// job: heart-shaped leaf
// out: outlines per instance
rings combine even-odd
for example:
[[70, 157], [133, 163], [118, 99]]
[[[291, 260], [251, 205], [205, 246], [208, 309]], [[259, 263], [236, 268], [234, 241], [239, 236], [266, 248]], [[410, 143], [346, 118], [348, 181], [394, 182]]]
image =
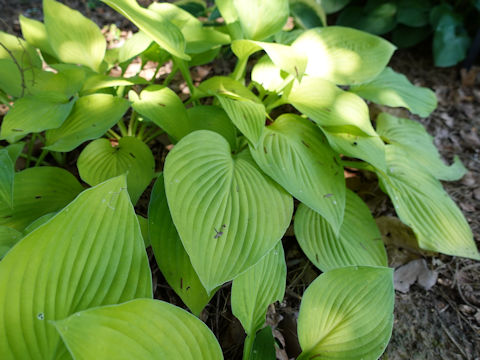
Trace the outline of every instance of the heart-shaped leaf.
[[370, 82], [363, 84], [353, 86], [348, 90], [366, 99], [374, 102], [378, 104], [393, 107], [405, 107], [413, 113], [426, 118], [437, 107], [437, 100], [434, 92], [429, 89], [415, 86], [403, 75], [398, 73], [388, 67]]
[[274, 123], [265, 128], [264, 132], [256, 149], [250, 148], [253, 158], [263, 171], [281, 185], [293, 196], [320, 214], [332, 225], [333, 229], [337, 232], [342, 223], [345, 204], [345, 182], [343, 174], [343, 168], [340, 164], [340, 158], [330, 147], [320, 129], [308, 120], [292, 114], [283, 114]]
[[22, 233], [14, 229], [4, 226], [0, 226], [0, 261], [5, 255], [13, 246], [16, 243], [23, 237]]
[[394, 45], [379, 37], [354, 29], [336, 26], [311, 29], [299, 36], [291, 46], [308, 57], [307, 74], [325, 79], [341, 85], [349, 85], [362, 83], [373, 79], [383, 71], [395, 49]]
[[462, 212], [443, 189], [441, 183], [426, 170], [424, 166], [412, 160], [412, 155], [396, 145], [386, 145], [386, 154], [388, 173], [378, 174], [383, 187], [389, 195], [402, 222], [411, 227], [416, 235], [419, 244], [422, 249], [440, 252], [450, 255], [470, 258], [480, 260], [480, 255], [476, 247], [471, 230]]
[[85, 65], [98, 73], [106, 51], [106, 41], [101, 31], [94, 22], [84, 17], [81, 13], [53, 0], [43, 0], [44, 21], [49, 43], [57, 58], [66, 63], [79, 64]]
[[251, 157], [248, 149], [238, 154], [232, 155], [228, 142], [220, 135], [211, 131], [201, 130], [188, 135], [179, 142], [167, 156], [164, 169], [166, 193], [173, 220], [185, 248], [200, 279], [208, 292], [227, 281], [231, 280], [260, 260], [281, 238], [289, 225], [293, 209], [293, 199], [277, 184], [263, 175]]
[[61, 320], [78, 311], [102, 305], [114, 304], [140, 297], [152, 297], [152, 292], [150, 271], [138, 222], [126, 191], [126, 181], [124, 177], [118, 177], [85, 191], [52, 219], [23, 238], [15, 247], [11, 249], [0, 263], [0, 323], [5, 332], [5, 336], [0, 337], [0, 357], [6, 359], [66, 358], [67, 351], [51, 321]]
[[177, 231], [173, 223], [168, 206], [165, 190], [164, 178], [162, 173], [157, 180], [152, 191], [148, 212], [149, 230], [149, 236], [152, 248], [158, 265], [168, 283], [195, 315], [198, 317], [203, 309], [210, 300], [213, 294], [208, 295], [192, 266], [190, 259], [184, 248]]
[[437, 179], [449, 181], [453, 181], [458, 180], [464, 176], [467, 170], [463, 165], [458, 157], [456, 156], [452, 165], [448, 166], [443, 162], [437, 149], [434, 145], [432, 136], [428, 134], [424, 127], [421, 123], [408, 119], [395, 117], [386, 113], [381, 113], [377, 118], [376, 122], [379, 135], [385, 138], [411, 155], [411, 161], [415, 161], [422, 165], [424, 170], [428, 172]]
[[347, 189], [345, 215], [337, 236], [331, 225], [317, 213], [303, 204], [298, 207], [295, 216], [295, 235], [302, 249], [313, 264], [323, 271], [327, 271], [336, 268], [354, 265], [379, 266], [388, 266], [387, 257], [380, 232], [368, 208], [358, 195]]
[[0, 152], [0, 205], [9, 207], [13, 209], [14, 175], [15, 177], [14, 163], [11, 158], [7, 149], [1, 149]]
[[265, 322], [265, 319], [268, 306], [276, 301], [282, 301], [285, 293], [286, 275], [286, 266], [283, 247], [281, 241], [270, 252], [254, 265], [245, 272], [233, 280], [232, 287], [231, 304], [233, 313], [240, 321], [248, 336], [254, 337], [257, 330], [261, 328]]
[[62, 208], [75, 198], [76, 195], [84, 189], [72, 174], [64, 169], [52, 167], [34, 167], [15, 173], [14, 182], [13, 208], [9, 208], [4, 206], [0, 206], [0, 225], [8, 226], [21, 231], [32, 222], [43, 215], [58, 210]]
[[303, 351], [297, 360], [316, 359], [378, 359], [386, 347], [391, 335], [393, 324], [394, 293], [393, 284], [393, 269], [381, 267], [354, 267], [334, 269], [322, 274], [308, 287], [303, 296], [298, 319], [298, 338]]
[[97, 358], [125, 360], [129, 359], [144, 360], [158, 359], [207, 360], [219, 360], [223, 359], [222, 351], [215, 337], [209, 328], [199, 319], [180, 308], [162, 301], [147, 299], [136, 299], [120, 305], [105, 306], [76, 313], [66, 319], [55, 322], [55, 326], [73, 356], [77, 360], [88, 360]]
[[127, 173], [127, 187], [133, 204], [136, 204], [138, 200], [146, 188], [150, 184], [155, 172], [155, 160], [150, 149], [146, 144], [134, 137], [123, 137], [118, 141], [118, 145], [113, 146], [108, 139], [98, 139], [92, 142], [83, 150], [78, 158], [77, 165], [81, 179], [92, 186], [96, 185], [111, 178]]
[[75, 104], [72, 111], [68, 117], [59, 128], [53, 129], [46, 132], [46, 149], [53, 151], [59, 151], [66, 152], [74, 149], [85, 141], [98, 138], [119, 121], [130, 106], [129, 102], [122, 98], [106, 94], [94, 94], [79, 98]]

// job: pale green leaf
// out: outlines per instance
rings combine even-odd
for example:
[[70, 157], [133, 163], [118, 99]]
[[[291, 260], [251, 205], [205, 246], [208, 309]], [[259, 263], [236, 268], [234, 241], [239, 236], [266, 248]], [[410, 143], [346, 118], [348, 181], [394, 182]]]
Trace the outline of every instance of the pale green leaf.
[[94, 94], [79, 98], [75, 104], [72, 111], [61, 127], [47, 131], [46, 136], [46, 149], [53, 151], [70, 151], [86, 141], [100, 137], [120, 120], [131, 104], [125, 99], [106, 94]]
[[251, 77], [252, 81], [256, 83], [261, 85], [265, 90], [272, 92], [281, 93], [282, 89], [284, 86], [287, 75], [283, 74], [282, 73], [281, 69], [277, 67], [267, 55], [265, 55], [258, 60], [254, 66], [251, 73]]
[[7, 59], [13, 62], [12, 56], [18, 64], [23, 68], [32, 68], [32, 67], [41, 69], [42, 65], [42, 61], [40, 57], [37, 53], [34, 47], [29, 44], [24, 40], [19, 37], [0, 31], [0, 41], [3, 46], [0, 46], [0, 59]]
[[409, 82], [405, 75], [398, 73], [388, 67], [374, 79], [367, 83], [350, 87], [350, 91], [368, 100], [378, 104], [393, 107], [405, 107], [413, 113], [425, 118], [437, 107], [437, 100], [434, 92], [430, 89], [416, 86]]
[[23, 238], [5, 257], [0, 263], [0, 323], [5, 332], [5, 336], [0, 337], [0, 358], [5, 359], [42, 359], [67, 358], [67, 352], [52, 322], [63, 319], [76, 312], [97, 306], [114, 304], [140, 297], [152, 297], [150, 268], [137, 220], [126, 190], [125, 177], [118, 177], [84, 192], [52, 219]]
[[304, 204], [300, 204], [296, 211], [294, 224], [295, 234], [298, 242], [304, 252], [313, 264], [323, 271], [327, 271], [336, 268], [354, 265], [379, 266], [387, 266], [387, 257], [380, 232], [368, 208], [358, 195], [347, 189], [346, 198], [345, 215], [337, 236], [333, 228], [324, 218]]
[[44, 224], [57, 214], [57, 212], [52, 212], [44, 215], [38, 218], [27, 226], [23, 231], [23, 234], [26, 235], [33, 231], [40, 226]]
[[264, 50], [276, 66], [299, 79], [303, 76], [307, 65], [307, 58], [291, 46], [273, 43], [248, 40], [234, 40], [231, 46], [233, 51], [239, 59], [244, 60], [254, 53], [259, 51]]
[[192, 266], [190, 259], [183, 246], [177, 231], [173, 223], [168, 206], [165, 189], [163, 173], [156, 182], [152, 191], [148, 212], [149, 224], [149, 235], [153, 251], [159, 268], [167, 281], [172, 288], [193, 313], [198, 317], [213, 295], [213, 291], [209, 296], [204, 288]]
[[250, 156], [248, 149], [238, 154], [232, 155], [230, 146], [222, 136], [214, 132], [202, 130], [188, 135], [179, 142], [168, 155], [165, 164], [165, 185], [168, 202], [172, 217], [184, 246], [200, 279], [208, 292], [227, 281], [231, 280], [260, 260], [281, 238], [289, 225], [293, 209], [293, 199], [277, 184], [263, 174]]
[[343, 172], [343, 168], [340, 164], [340, 158], [330, 147], [326, 139], [319, 128], [309, 121], [293, 114], [285, 114], [276, 119], [274, 123], [265, 128], [264, 132], [256, 149], [250, 148], [252, 155], [256, 162], [264, 172], [281, 185], [293, 196], [313, 209], [326, 218], [337, 233], [342, 223], [345, 204], [345, 182]]
[[132, 102], [132, 107], [135, 111], [151, 120], [157, 125], [163, 129], [176, 141], [180, 140], [184, 136], [190, 132], [189, 121], [185, 107], [178, 95], [169, 88], [159, 85], [152, 85], [147, 87], [138, 95], [133, 91], [129, 91], [129, 98]]
[[148, 47], [152, 44], [152, 40], [145, 32], [139, 31], [126, 40], [123, 46], [118, 49], [118, 57], [117, 61], [120, 63], [123, 63], [134, 58], [139, 55], [143, 52], [148, 49]]
[[71, 9], [65, 5], [53, 0], [43, 0], [43, 7], [45, 27], [49, 43], [57, 58], [63, 62], [68, 63], [85, 65], [98, 73], [106, 51], [106, 41], [101, 31], [95, 23], [83, 16], [80, 12]]
[[247, 334], [253, 337], [257, 331], [264, 325], [268, 306], [276, 301], [282, 301], [285, 293], [286, 275], [287, 271], [282, 243], [280, 241], [272, 250], [253, 266], [233, 280], [232, 286], [231, 303], [233, 313], [240, 321]]
[[136, 214], [139, 224], [141, 232], [145, 247], [146, 248], [150, 246], [150, 240], [148, 234], [148, 219], [138, 214]]
[[118, 77], [113, 77], [101, 74], [93, 74], [88, 76], [84, 83], [83, 82], [82, 92], [90, 91], [94, 91], [100, 89], [109, 87], [126, 86], [130, 86], [138, 84], [149, 84], [148, 80], [139, 76], [132, 77], [128, 78]]
[[20, 14], [19, 20], [23, 37], [29, 44], [47, 54], [52, 56], [56, 56], [56, 55], [50, 44], [48, 40], [47, 31], [45, 25], [41, 22], [37, 20], [30, 19]]
[[14, 163], [11, 158], [7, 149], [1, 149], [0, 152], [0, 206], [6, 206], [10, 208], [13, 208], [14, 177], [15, 175]]
[[306, 73], [310, 75], [323, 78], [337, 84], [344, 85], [358, 84], [372, 80], [381, 73], [387, 64], [395, 49], [394, 45], [379, 37], [354, 29], [335, 26], [311, 29], [299, 36], [292, 46], [308, 57], [308, 63]]
[[60, 209], [67, 205], [83, 188], [74, 176], [64, 169], [52, 167], [36, 167], [29, 168], [15, 174], [14, 181], [13, 209], [6, 207], [0, 207], [0, 225], [8, 226], [21, 231], [32, 222], [43, 215]]
[[452, 181], [458, 180], [464, 176], [467, 170], [463, 165], [458, 157], [456, 156], [452, 165], [448, 166], [442, 160], [438, 151], [434, 145], [432, 136], [428, 134], [422, 124], [415, 121], [403, 118], [398, 118], [386, 113], [381, 113], [377, 118], [376, 122], [379, 135], [386, 139], [390, 143], [395, 144], [411, 155], [410, 159], [414, 160], [423, 166], [424, 171], [426, 171], [436, 178], [441, 180]]
[[76, 101], [76, 98], [62, 102], [51, 101], [45, 100], [36, 96], [26, 96], [17, 100], [12, 107], [3, 120], [0, 135], [0, 139], [5, 139], [10, 142], [16, 142], [30, 133], [38, 133], [50, 129], [54, 129], [60, 127], [70, 113]]
[[322, 274], [308, 287], [303, 296], [298, 321], [298, 338], [303, 351], [297, 360], [316, 359], [322, 360], [333, 359], [349, 360], [360, 359], [378, 359], [386, 347], [391, 335], [393, 324], [394, 292], [393, 285], [393, 269], [381, 267], [354, 267], [334, 269]]
[[92, 186], [96, 185], [106, 180], [123, 174], [127, 174], [127, 188], [133, 204], [137, 203], [139, 198], [150, 183], [155, 173], [155, 160], [149, 147], [140, 140], [134, 137], [124, 137], [118, 140], [118, 145], [113, 146], [108, 139], [98, 139], [92, 142], [85, 147], [78, 158], [77, 163], [79, 174], [83, 181]]
[[4, 226], [0, 226], [0, 260], [4, 257], [9, 250], [23, 237], [22, 233], [14, 229]]
[[331, 82], [318, 77], [304, 76], [300, 82], [296, 81], [288, 94], [284, 94], [284, 99], [321, 126], [332, 128], [349, 126], [351, 131], [356, 131], [358, 135], [364, 135], [377, 136], [373, 128], [370, 121], [368, 108], [366, 104], [359, 96], [342, 90]]
[[381, 183], [393, 202], [396, 211], [399, 217], [404, 223], [412, 228], [422, 249], [444, 253], [449, 255], [465, 257], [480, 260], [480, 255], [476, 247], [471, 230], [465, 218], [460, 210], [442, 187], [441, 183], [426, 170], [424, 165], [412, 160], [412, 154], [404, 151], [402, 147], [395, 145], [386, 145], [386, 154], [388, 173], [378, 173]]
[[215, 337], [209, 328], [199, 319], [180, 308], [165, 302], [151, 299], [137, 299], [118, 305], [100, 307], [80, 312], [70, 316], [66, 319], [55, 322], [55, 326], [73, 356], [77, 360], [105, 359], [126, 360], [134, 359], [139, 360], [161, 359], [182, 360], [219, 360], [223, 359], [222, 351]]
[[149, 36], [163, 48], [174, 56], [188, 61], [190, 58], [185, 52], [185, 40], [178, 27], [173, 24], [156, 12], [142, 7], [134, 0], [101, 0], [105, 3], [134, 23], [137, 27]]

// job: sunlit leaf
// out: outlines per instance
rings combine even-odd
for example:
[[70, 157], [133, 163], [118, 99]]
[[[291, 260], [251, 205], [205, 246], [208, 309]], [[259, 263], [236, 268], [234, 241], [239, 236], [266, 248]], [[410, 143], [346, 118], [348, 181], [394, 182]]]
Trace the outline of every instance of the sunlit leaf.
[[394, 45], [381, 38], [358, 30], [336, 26], [312, 29], [299, 36], [292, 46], [308, 57], [307, 74], [325, 79], [341, 85], [349, 85], [362, 83], [373, 79], [384, 69], [395, 49]]
[[33, 231], [40, 226], [44, 224], [57, 214], [57, 212], [52, 212], [44, 215], [38, 218], [27, 226], [23, 231], [23, 234], [26, 235], [31, 232]]
[[23, 37], [31, 45], [39, 49], [49, 55], [54, 56], [56, 55], [49, 42], [48, 39], [47, 31], [44, 24], [40, 21], [28, 18], [20, 14], [19, 19]]
[[463, 214], [442, 187], [441, 183], [426, 170], [424, 165], [412, 160], [412, 154], [404, 150], [400, 145], [386, 145], [386, 154], [388, 173], [378, 174], [382, 185], [391, 198], [398, 216], [404, 223], [412, 228], [417, 237], [419, 244], [422, 249], [445, 253], [449, 255], [465, 257], [480, 260], [480, 255], [476, 247], [471, 230]]
[[411, 156], [409, 161], [415, 161], [423, 166], [424, 171], [429, 173], [436, 178], [441, 180], [452, 181], [458, 180], [464, 176], [467, 171], [458, 157], [456, 156], [452, 165], [448, 166], [442, 160], [438, 151], [433, 142], [433, 137], [429, 135], [424, 127], [421, 123], [408, 119], [395, 117], [386, 113], [381, 113], [377, 118], [376, 122], [378, 134], [388, 140], [388, 142], [400, 147]]
[[277, 67], [267, 55], [265, 55], [259, 59], [254, 66], [251, 72], [251, 77], [252, 81], [262, 86], [262, 88], [268, 91], [272, 92], [281, 93], [285, 84], [285, 80], [288, 74], [282, 74], [281, 69]]
[[81, 64], [86, 66], [98, 72], [106, 51], [106, 41], [101, 31], [95, 23], [83, 16], [80, 12], [71, 9], [67, 6], [53, 0], [43, 0], [43, 7], [45, 27], [50, 46], [57, 58], [66, 63]]
[[14, 177], [15, 175], [14, 163], [11, 158], [7, 149], [1, 149], [0, 152], [0, 205], [9, 207], [13, 208]]
[[90, 91], [94, 91], [100, 89], [109, 87], [124, 86], [130, 86], [138, 84], [148, 84], [149, 82], [145, 79], [141, 77], [137, 76], [128, 78], [118, 77], [113, 77], [105, 75], [99, 74], [93, 74], [87, 78], [83, 84], [82, 92]]
[[36, 167], [29, 168], [15, 174], [14, 181], [13, 209], [2, 206], [0, 208], [0, 224], [11, 227], [20, 231], [33, 221], [45, 214], [61, 209], [71, 201], [83, 188], [72, 174], [65, 170], [60, 168], [50, 167]]
[[85, 191], [52, 219], [23, 238], [5, 257], [0, 263], [0, 324], [5, 331], [0, 340], [0, 358], [8, 359], [68, 358], [67, 352], [52, 322], [63, 319], [76, 312], [101, 305], [115, 304], [139, 297], [152, 297], [152, 292], [150, 271], [137, 219], [125, 188], [126, 182], [124, 177], [119, 177]]
[[231, 304], [233, 313], [240, 321], [248, 336], [255, 336], [256, 331], [260, 329], [264, 323], [268, 306], [276, 301], [282, 301], [285, 293], [286, 275], [287, 270], [286, 267], [283, 247], [280, 241], [269, 253], [253, 266], [233, 280], [232, 287]]
[[122, 98], [106, 94], [94, 94], [79, 98], [75, 104], [72, 111], [68, 117], [59, 128], [47, 131], [46, 136], [46, 149], [53, 151], [71, 151], [85, 141], [98, 138], [119, 121], [130, 106], [129, 102]]
[[308, 120], [292, 114], [283, 114], [275, 122], [266, 128], [256, 149], [251, 148], [252, 156], [263, 171], [286, 189], [290, 194], [316, 211], [326, 218], [337, 233], [342, 223], [345, 203], [345, 182], [343, 172], [343, 168], [340, 164], [340, 158], [330, 147], [320, 129]]
[[156, 261], [165, 278], [174, 291], [179, 295], [182, 300], [196, 316], [198, 316], [214, 294], [208, 295], [192, 266], [190, 259], [184, 248], [177, 231], [173, 223], [168, 206], [165, 189], [163, 173], [156, 182], [151, 195], [149, 207], [149, 234]]
[[251, 157], [247, 149], [238, 154], [232, 155], [228, 142], [220, 135], [211, 131], [201, 130], [188, 135], [179, 142], [168, 155], [165, 164], [165, 185], [168, 202], [172, 217], [184, 246], [200, 279], [208, 292], [227, 281], [231, 280], [260, 260], [281, 238], [289, 225], [293, 209], [293, 203], [291, 197], [273, 181], [263, 175]]
[[413, 113], [426, 118], [437, 107], [437, 100], [434, 92], [427, 88], [415, 86], [403, 75], [392, 70], [388, 67], [374, 79], [367, 83], [353, 86], [348, 90], [366, 99], [374, 102], [378, 104], [393, 107], [405, 107]]
[[322, 274], [308, 287], [303, 296], [298, 321], [298, 338], [303, 351], [297, 360], [316, 359], [378, 359], [386, 347], [391, 335], [393, 324], [394, 293], [393, 284], [393, 269], [381, 267], [354, 267], [334, 269]]
[[161, 301], [149, 299], [136, 299], [120, 305], [105, 306], [76, 313], [65, 319], [55, 322], [55, 326], [69, 350], [76, 360], [88, 360], [97, 358], [106, 359], [128, 360], [132, 359], [141, 360], [161, 359], [202, 360], [219, 360], [223, 359], [222, 351], [215, 337], [209, 328], [201, 321], [184, 310], [168, 303]]
[[149, 147], [140, 140], [134, 137], [124, 137], [119, 140], [117, 145], [113, 147], [108, 139], [99, 139], [95, 140], [85, 147], [79, 156], [77, 162], [80, 178], [90, 185], [94, 186], [106, 180], [123, 174], [127, 174], [127, 188], [133, 203], [135, 205], [146, 188], [150, 184], [155, 172], [155, 160]]
[[302, 249], [313, 264], [323, 271], [327, 271], [336, 268], [354, 265], [381, 266], [387, 266], [387, 257], [380, 232], [368, 208], [358, 195], [347, 189], [345, 213], [338, 235], [335, 234], [334, 230], [328, 222], [317, 213], [303, 204], [299, 205], [295, 215], [295, 235]]

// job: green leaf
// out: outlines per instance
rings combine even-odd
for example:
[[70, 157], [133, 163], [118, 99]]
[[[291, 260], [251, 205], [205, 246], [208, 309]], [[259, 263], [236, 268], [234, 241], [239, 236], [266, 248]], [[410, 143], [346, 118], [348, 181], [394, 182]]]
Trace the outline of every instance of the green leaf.
[[391, 335], [393, 324], [394, 292], [393, 285], [393, 269], [381, 267], [354, 267], [334, 269], [322, 274], [308, 287], [303, 296], [298, 319], [298, 338], [303, 351], [297, 360], [314, 359], [378, 359], [386, 347]]
[[75, 198], [75, 197], [83, 188], [72, 174], [65, 170], [60, 168], [50, 167], [36, 167], [29, 168], [15, 174], [14, 182], [13, 209], [5, 207], [0, 207], [0, 225], [8, 226], [21, 231], [29, 224], [43, 215], [58, 210], [62, 208]]
[[42, 68], [42, 61], [36, 51], [34, 47], [29, 44], [19, 37], [0, 31], [0, 41], [3, 46], [0, 46], [0, 59], [8, 59], [9, 61], [13, 61], [12, 56], [18, 64], [23, 68], [32, 68], [32, 67], [40, 69]]
[[54, 0], [43, 0], [43, 7], [45, 27], [49, 43], [57, 58], [63, 62], [68, 63], [84, 65], [99, 73], [101, 64], [105, 55], [106, 47], [106, 41], [101, 31], [95, 23], [85, 17], [79, 12], [68, 7]]
[[400, 147], [410, 155], [410, 161], [415, 161], [421, 165], [424, 170], [439, 180], [454, 181], [461, 179], [466, 174], [467, 170], [463, 165], [457, 155], [455, 156], [453, 164], [449, 166], [443, 162], [437, 149], [433, 143], [433, 137], [429, 135], [421, 123], [408, 119], [395, 117], [386, 113], [381, 113], [377, 118], [376, 122], [379, 135], [383, 137], [396, 146]]
[[152, 39], [145, 33], [141, 31], [139, 31], [126, 40], [123, 46], [118, 49], [118, 60], [117, 58], [118, 63], [123, 63], [130, 60], [139, 55], [146, 50], [147, 50], [152, 43]]
[[142, 7], [134, 0], [101, 0], [105, 3], [134, 23], [138, 28], [149, 36], [163, 48], [174, 56], [188, 61], [190, 58], [185, 52], [185, 40], [178, 27], [174, 25], [162, 16], [156, 12]]
[[268, 306], [276, 301], [282, 301], [285, 293], [286, 275], [287, 271], [282, 243], [280, 241], [272, 250], [253, 266], [233, 280], [232, 286], [231, 305], [234, 316], [238, 318], [246, 332], [250, 336], [255, 336], [256, 331], [260, 329], [264, 324]]
[[217, 132], [225, 138], [229, 142], [231, 149], [236, 149], [237, 145], [237, 132], [235, 127], [228, 116], [223, 109], [217, 106], [198, 105], [187, 109], [187, 113], [189, 120], [191, 132], [198, 130], [209, 130]]
[[215, 337], [209, 328], [201, 321], [184, 310], [168, 303], [162, 301], [147, 299], [137, 299], [118, 305], [98, 307], [77, 313], [63, 320], [55, 321], [55, 326], [73, 356], [76, 360], [105, 359], [112, 359], [125, 360], [129, 359], [144, 360], [159, 359], [218, 360], [223, 359], [222, 351]]
[[323, 9], [317, 1], [313, 0], [290, 0], [290, 13], [294, 16], [296, 24], [305, 29], [308, 29], [327, 25], [326, 15]]
[[422, 27], [429, 24], [429, 13], [431, 9], [431, 2], [429, 1], [405, 0], [398, 2], [398, 6], [397, 21], [402, 24], [413, 27]]
[[435, 62], [435, 66], [444, 67], [452, 66], [463, 60], [465, 58], [471, 42], [470, 38], [465, 29], [458, 29], [452, 26], [435, 31], [433, 43], [433, 53]]
[[11, 158], [7, 149], [1, 149], [0, 152], [0, 204], [2, 207], [6, 205], [10, 208], [13, 208], [14, 178], [15, 174], [14, 163]]
[[292, 114], [283, 114], [274, 123], [265, 128], [264, 132], [256, 149], [252, 148], [250, 150], [255, 161], [264, 172], [281, 185], [293, 196], [325, 217], [337, 233], [342, 223], [345, 204], [345, 182], [343, 172], [343, 168], [340, 164], [340, 158], [330, 147], [322, 132], [310, 121]]
[[290, 103], [302, 113], [306, 115], [322, 127], [334, 128], [349, 127], [351, 131], [355, 131], [359, 135], [364, 135], [377, 136], [373, 128], [370, 121], [368, 108], [366, 104], [359, 96], [342, 90], [329, 81], [323, 79], [318, 77], [304, 76], [300, 82], [295, 82], [290, 92], [283, 96], [285, 100]]
[[432, 33], [432, 29], [430, 25], [425, 26], [420, 28], [414, 28], [402, 25], [398, 25], [392, 32], [392, 42], [399, 48], [406, 48], [414, 46], [420, 43], [429, 37]]
[[181, 299], [187, 305], [194, 315], [199, 316], [204, 307], [208, 304], [213, 294], [208, 295], [199, 278], [192, 266], [190, 259], [183, 246], [170, 214], [166, 197], [163, 173], [157, 180], [152, 191], [148, 212], [149, 226], [149, 235], [152, 247], [158, 266], [168, 283]]
[[64, 102], [50, 101], [34, 96], [26, 96], [17, 100], [14, 105], [5, 117], [2, 123], [0, 135], [0, 139], [5, 139], [10, 142], [16, 142], [30, 133], [38, 133], [50, 129], [54, 129], [60, 127], [70, 113], [77, 99], [73, 98], [69, 101]]
[[5, 149], [7, 150], [12, 161], [14, 165], [22, 152], [25, 146], [25, 143], [21, 142], [19, 142], [17, 143], [8, 145]]
[[56, 56], [56, 55], [49, 42], [47, 32], [45, 25], [41, 22], [37, 20], [27, 18], [20, 14], [19, 18], [22, 34], [25, 39], [29, 44], [47, 54], [52, 56]]
[[300, 80], [304, 73], [307, 65], [307, 59], [304, 55], [297, 52], [296, 49], [290, 46], [286, 45], [248, 40], [236, 40], [231, 43], [232, 50], [238, 58], [245, 61], [249, 56], [258, 51], [264, 50], [277, 67], [296, 77]]
[[85, 141], [98, 138], [119, 121], [131, 104], [125, 99], [106, 94], [94, 94], [79, 98], [75, 104], [72, 111], [68, 117], [59, 128], [46, 131], [46, 149], [53, 151], [59, 151], [66, 152], [74, 149]]
[[23, 238], [5, 257], [0, 263], [0, 324], [8, 336], [0, 337], [0, 357], [6, 359], [68, 358], [66, 349], [52, 322], [63, 319], [76, 312], [93, 307], [123, 302], [139, 297], [152, 297], [152, 292], [150, 271], [137, 219], [125, 189], [126, 182], [124, 177], [118, 177], [91, 189], [86, 190], [48, 222]]
[[293, 202], [290, 196], [278, 185], [263, 174], [253, 160], [247, 150], [232, 156], [229, 144], [221, 135], [210, 131], [202, 130], [188, 135], [179, 142], [168, 155], [165, 164], [165, 185], [168, 202], [173, 220], [185, 248], [200, 279], [208, 292], [227, 281], [231, 280], [256, 263], [280, 240], [289, 225], [293, 209]]
[[118, 145], [112, 146], [109, 139], [97, 139], [86, 146], [78, 158], [77, 165], [80, 177], [89, 185], [94, 186], [106, 180], [127, 173], [127, 188], [133, 204], [137, 203], [139, 198], [150, 183], [155, 173], [155, 160], [149, 147], [140, 140], [134, 137], [124, 137], [118, 140]]
[[471, 230], [465, 218], [460, 210], [444, 190], [440, 182], [425, 170], [425, 166], [413, 161], [411, 153], [405, 152], [402, 147], [395, 145], [386, 145], [386, 152], [388, 174], [378, 174], [382, 185], [391, 198], [398, 216], [404, 223], [412, 228], [417, 237], [419, 245], [423, 249], [439, 252], [454, 256], [458, 256], [480, 260], [480, 255], [476, 247]]
[[358, 30], [336, 26], [323, 27], [309, 30], [300, 35], [291, 46], [308, 57], [307, 74], [325, 79], [341, 85], [350, 85], [366, 82], [376, 77], [386, 66], [395, 49], [394, 45], [381, 38]]
[[138, 220], [141, 232], [145, 247], [146, 248], [150, 246], [150, 240], [148, 234], [148, 219], [138, 214], [136, 215]]
[[133, 91], [129, 91], [129, 98], [132, 102], [132, 108], [141, 115], [147, 117], [157, 125], [163, 129], [176, 141], [180, 140], [184, 136], [190, 132], [189, 121], [185, 107], [177, 94], [167, 87], [159, 85], [152, 85], [147, 87], [138, 95]]
[[130, 86], [138, 84], [144, 85], [149, 83], [146, 79], [139, 76], [132, 77], [128, 78], [118, 77], [113, 77], [101, 74], [93, 74], [87, 78], [83, 84], [82, 92], [99, 90], [100, 89], [109, 87], [126, 86]]
[[44, 215], [38, 218], [27, 226], [23, 231], [23, 234], [26, 235], [33, 231], [40, 226], [44, 224], [57, 214], [57, 212], [52, 212]]
[[339, 16], [336, 23], [338, 25], [352, 27], [376, 35], [382, 35], [387, 33], [394, 29], [397, 24], [397, 6], [396, 2], [373, 1], [372, 7], [368, 5], [364, 7], [358, 6], [351, 6], [345, 9]]
[[338, 235], [336, 235], [333, 228], [324, 218], [304, 204], [300, 204], [296, 212], [294, 226], [296, 238], [303, 251], [314, 265], [324, 272], [336, 268], [354, 265], [379, 266], [388, 266], [387, 257], [380, 232], [368, 208], [358, 195], [347, 189], [345, 213]]
[[287, 75], [282, 73], [281, 69], [276, 66], [266, 54], [258, 60], [254, 66], [251, 73], [251, 77], [252, 81], [256, 83], [261, 85], [263, 89], [272, 92], [281, 93], [285, 85], [285, 80]]
[[427, 88], [415, 86], [409, 81], [405, 75], [398, 73], [388, 67], [377, 77], [368, 83], [353, 86], [348, 90], [368, 100], [378, 104], [393, 107], [405, 107], [413, 113], [426, 118], [437, 106], [437, 99], [435, 93], [431, 90]]
[[253, 346], [251, 355], [249, 360], [276, 360], [275, 340], [273, 336], [272, 329], [270, 326], [268, 326], [257, 332]]
[[14, 229], [4, 226], [0, 226], [0, 260], [4, 257], [9, 250], [23, 237], [22, 233]]
[[224, 110], [237, 128], [244, 134], [246, 138], [256, 146], [262, 133], [266, 117], [266, 112], [265, 107], [256, 96], [240, 83], [232, 79], [225, 77], [214, 77], [205, 81], [199, 86], [199, 90], [210, 96], [216, 96]]
[[350, 0], [315, 0], [320, 3], [320, 4], [327, 14], [335, 13], [343, 8], [349, 3], [352, 1]]

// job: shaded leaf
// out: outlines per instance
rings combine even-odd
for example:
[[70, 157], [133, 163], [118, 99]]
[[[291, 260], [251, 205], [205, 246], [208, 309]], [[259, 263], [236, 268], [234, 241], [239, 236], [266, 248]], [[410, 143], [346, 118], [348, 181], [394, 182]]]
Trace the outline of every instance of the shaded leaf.
[[0, 205], [10, 207], [8, 208], [13, 208], [14, 175], [15, 175], [14, 163], [11, 158], [7, 149], [1, 149], [0, 152]]
[[275, 341], [273, 335], [271, 326], [268, 326], [257, 332], [253, 346], [251, 355], [249, 360], [276, 360]]
[[[342, 11], [337, 19], [336, 25], [346, 26], [358, 29], [376, 35], [382, 35], [387, 33], [394, 29], [397, 24], [397, 6], [396, 2], [388, 1], [375, 1], [370, 3], [369, 1], [365, 7], [359, 6], [351, 6]], [[368, 4], [372, 3], [372, 7]]]
[[327, 25], [326, 15], [323, 9], [317, 1], [313, 0], [290, 0], [290, 13], [294, 16], [296, 24], [305, 29], [308, 29]]
[[0, 260], [4, 257], [9, 250], [22, 238], [23, 234], [20, 232], [14, 229], [4, 226], [0, 226]]

